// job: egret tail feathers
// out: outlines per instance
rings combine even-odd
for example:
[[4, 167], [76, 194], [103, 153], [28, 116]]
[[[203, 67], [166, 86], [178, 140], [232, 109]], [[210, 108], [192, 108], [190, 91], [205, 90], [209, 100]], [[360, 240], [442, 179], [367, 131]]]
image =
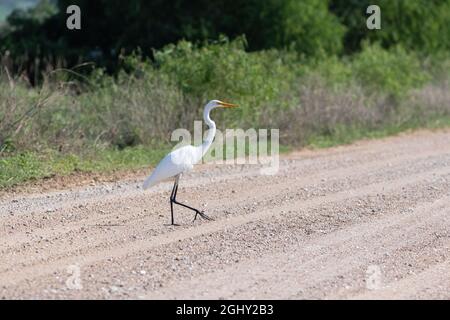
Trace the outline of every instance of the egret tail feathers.
[[155, 181], [158, 179], [155, 179], [154, 175], [149, 175], [151, 176], [147, 177], [143, 184], [143, 188], [144, 190], [148, 189], [157, 184], [158, 181]]

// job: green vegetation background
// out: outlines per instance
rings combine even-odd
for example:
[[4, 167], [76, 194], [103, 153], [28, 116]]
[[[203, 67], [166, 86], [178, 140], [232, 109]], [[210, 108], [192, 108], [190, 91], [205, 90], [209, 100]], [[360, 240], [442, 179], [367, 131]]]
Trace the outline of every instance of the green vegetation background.
[[[30, 179], [79, 171], [105, 171], [144, 167], [156, 163], [171, 146], [170, 133], [177, 127], [192, 129], [193, 121], [201, 118], [201, 108], [207, 100], [216, 98], [239, 103], [241, 108], [232, 112], [215, 113], [214, 117], [222, 127], [259, 128], [280, 128], [283, 149], [308, 145], [321, 147], [350, 142], [357, 138], [381, 136], [419, 127], [440, 127], [450, 125], [450, 56], [450, 0], [328, 0], [237, 0], [233, 1], [179, 0], [130, 1], [41, 0], [34, 8], [13, 11], [0, 28], [0, 187], [13, 185]], [[79, 4], [82, 12], [82, 31], [67, 31], [65, 8], [70, 4]], [[371, 3], [381, 6], [382, 30], [366, 29], [366, 9]]]

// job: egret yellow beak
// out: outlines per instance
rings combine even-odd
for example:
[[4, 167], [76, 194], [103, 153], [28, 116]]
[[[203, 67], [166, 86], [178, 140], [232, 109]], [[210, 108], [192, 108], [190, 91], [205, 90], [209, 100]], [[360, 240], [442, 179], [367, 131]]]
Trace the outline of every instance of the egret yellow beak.
[[220, 106], [220, 107], [225, 108], [232, 108], [239, 107], [237, 106], [239, 105], [230, 103], [222, 102], [218, 102]]

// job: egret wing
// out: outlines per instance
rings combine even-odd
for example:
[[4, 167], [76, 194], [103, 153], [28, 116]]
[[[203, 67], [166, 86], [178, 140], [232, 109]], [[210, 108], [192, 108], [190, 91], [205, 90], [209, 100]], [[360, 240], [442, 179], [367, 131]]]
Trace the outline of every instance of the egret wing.
[[145, 180], [143, 185], [144, 189], [147, 189], [162, 181], [175, 176], [181, 173], [192, 169], [194, 164], [198, 161], [198, 151], [196, 147], [190, 146], [186, 146], [175, 150], [170, 153], [163, 158], [149, 177]]

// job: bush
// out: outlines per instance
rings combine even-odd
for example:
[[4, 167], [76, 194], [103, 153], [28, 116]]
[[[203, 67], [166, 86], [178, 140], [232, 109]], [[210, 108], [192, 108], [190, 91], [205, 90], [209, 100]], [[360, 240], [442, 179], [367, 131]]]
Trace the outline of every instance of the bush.
[[[258, 126], [258, 119], [261, 112], [261, 106], [276, 103], [277, 107], [281, 107], [287, 103], [278, 100], [284, 92], [288, 90], [294, 79], [294, 70], [290, 66], [294, 57], [281, 51], [263, 51], [256, 53], [246, 53], [245, 48], [245, 42], [243, 38], [230, 42], [225, 39], [221, 42], [198, 47], [186, 41], [182, 41], [176, 45], [171, 45], [155, 53], [155, 58], [160, 72], [168, 76], [182, 91], [185, 95], [191, 98], [192, 107], [197, 114], [201, 115], [200, 109], [206, 101], [213, 99], [228, 100], [240, 104], [242, 108], [227, 112], [221, 113], [218, 119], [227, 119], [236, 124], [243, 125]], [[226, 125], [232, 125], [228, 121]]]
[[427, 0], [404, 0], [400, 1], [380, 0], [379, 4], [382, 9], [383, 19], [383, 25], [380, 33], [370, 33], [371, 38], [375, 40], [380, 39], [385, 47], [400, 44], [408, 49], [421, 51], [427, 54], [431, 54], [440, 51], [450, 49], [450, 38], [448, 32], [444, 32], [450, 27], [450, 0], [435, 0], [431, 1]]
[[[372, 94], [381, 96], [386, 95], [398, 98], [405, 95], [409, 90], [420, 87], [427, 81], [431, 79], [431, 72], [434, 77], [445, 78], [445, 74], [434, 63], [430, 63], [422, 65], [422, 61], [416, 54], [407, 52], [400, 46], [387, 50], [376, 44], [372, 45], [366, 44], [362, 51], [350, 57], [340, 58], [333, 56], [318, 60], [314, 59], [308, 63], [303, 74], [309, 82], [311, 78], [320, 78], [328, 88], [336, 91], [343, 90], [350, 86], [359, 86], [363, 88], [367, 94]], [[446, 59], [441, 55], [440, 66], [450, 60]]]
[[364, 49], [353, 58], [351, 65], [355, 77], [368, 92], [375, 94], [379, 92], [388, 94], [394, 97], [399, 97], [405, 94], [408, 90], [419, 87], [429, 80], [429, 76], [422, 68], [419, 60], [415, 54], [408, 53], [400, 47], [396, 47], [390, 50], [383, 49], [378, 45], [364, 47]]
[[[384, 48], [389, 48], [400, 45], [407, 49], [421, 52], [426, 55], [450, 50], [450, 38], [447, 31], [450, 21], [450, 0], [380, 0], [376, 1], [366, 0], [330, 0], [330, 10], [339, 17], [341, 23], [345, 25], [348, 31], [345, 36], [345, 47], [347, 52], [353, 52], [359, 50], [364, 42], [370, 41], [371, 43], [380, 42]], [[381, 10], [381, 30], [367, 30], [366, 25], [367, 16], [366, 12], [367, 6], [377, 4]]]
[[348, 59], [341, 59], [336, 56], [331, 56], [325, 58], [316, 60], [316, 59], [309, 61], [306, 65], [301, 76], [303, 82], [315, 81], [315, 79], [320, 79], [327, 88], [334, 91], [345, 90], [350, 85], [354, 79], [354, 75]]
[[329, 12], [328, 7], [328, 1], [320, 0], [309, 0], [303, 1], [292, 0], [285, 1], [273, 30], [274, 46], [279, 48], [288, 47], [294, 49], [299, 53], [312, 57], [322, 57], [337, 54], [342, 51], [343, 39], [345, 32], [345, 28], [334, 15]]

